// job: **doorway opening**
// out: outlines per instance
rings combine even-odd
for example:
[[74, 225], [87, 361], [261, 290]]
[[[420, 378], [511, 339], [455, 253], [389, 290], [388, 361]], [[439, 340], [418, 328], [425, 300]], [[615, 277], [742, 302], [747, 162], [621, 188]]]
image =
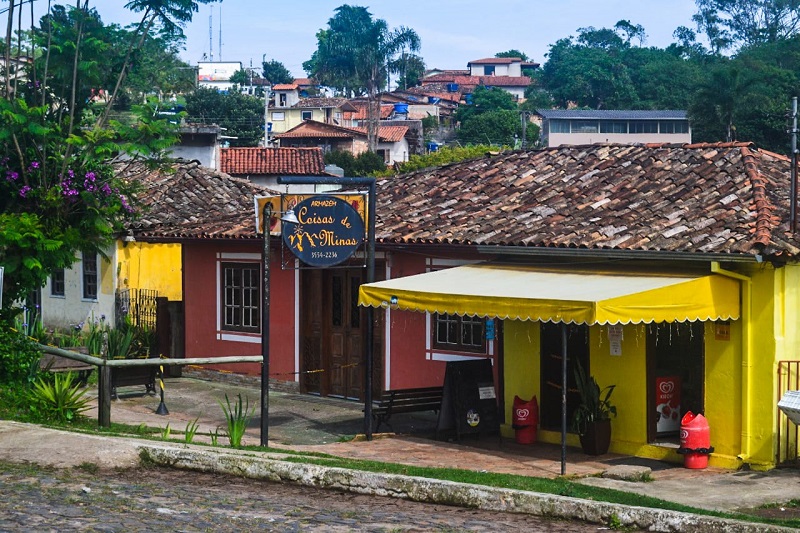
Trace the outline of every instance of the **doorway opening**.
[[700, 322], [648, 324], [647, 329], [647, 407], [648, 419], [647, 424], [648, 442], [676, 444], [679, 436], [680, 420], [686, 412], [700, 413], [704, 412], [704, 393], [705, 375], [704, 352], [704, 324]]
[[[562, 362], [562, 323], [541, 323], [540, 349], [541, 387], [540, 424], [542, 429], [561, 430]], [[580, 397], [576, 387], [575, 370], [578, 361], [585, 371], [589, 372], [589, 327], [584, 324], [568, 324], [567, 340], [567, 423], [570, 424], [575, 410], [580, 401]]]

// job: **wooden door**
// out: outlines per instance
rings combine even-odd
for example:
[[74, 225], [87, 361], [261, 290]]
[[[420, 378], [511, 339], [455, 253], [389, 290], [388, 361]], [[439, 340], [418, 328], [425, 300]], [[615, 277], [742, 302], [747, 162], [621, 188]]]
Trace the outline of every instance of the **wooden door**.
[[329, 387], [329, 395], [360, 400], [363, 396], [364, 369], [361, 363], [364, 355], [364, 328], [363, 309], [358, 306], [358, 290], [364, 275], [363, 269], [332, 269], [325, 272], [326, 283], [323, 284], [327, 292], [326, 316], [322, 317], [327, 324], [329, 344], [327, 372], [330, 376]]

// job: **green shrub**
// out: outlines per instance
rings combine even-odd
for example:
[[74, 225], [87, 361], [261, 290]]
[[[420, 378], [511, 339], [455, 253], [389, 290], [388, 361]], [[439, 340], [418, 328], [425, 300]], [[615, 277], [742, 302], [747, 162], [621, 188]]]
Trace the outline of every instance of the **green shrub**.
[[41, 354], [35, 341], [20, 332], [15, 330], [0, 322], [0, 383], [30, 383], [35, 377], [38, 372], [38, 364]]
[[76, 419], [80, 414], [89, 409], [91, 399], [86, 396], [86, 388], [81, 388], [72, 372], [40, 376], [34, 383], [30, 391], [31, 409], [45, 421], [53, 421], [61, 423], [67, 423]]

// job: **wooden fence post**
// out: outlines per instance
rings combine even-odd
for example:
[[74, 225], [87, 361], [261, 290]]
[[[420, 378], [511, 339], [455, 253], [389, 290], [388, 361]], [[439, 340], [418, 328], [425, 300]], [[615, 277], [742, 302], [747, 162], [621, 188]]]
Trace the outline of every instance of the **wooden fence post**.
[[[111, 374], [112, 370], [109, 366], [104, 364], [98, 368], [98, 425], [101, 427], [110, 427], [111, 409], [111, 395], [112, 383]], [[103, 341], [101, 351], [101, 358], [107, 362], [108, 348], [108, 341], [107, 332], [103, 336]]]

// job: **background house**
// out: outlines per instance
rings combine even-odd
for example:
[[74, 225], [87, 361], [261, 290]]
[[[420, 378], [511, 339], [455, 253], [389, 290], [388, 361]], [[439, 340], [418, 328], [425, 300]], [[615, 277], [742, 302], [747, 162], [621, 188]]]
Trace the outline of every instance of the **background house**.
[[[348, 128], [309, 120], [284, 133], [276, 136], [282, 147], [319, 147], [323, 152], [336, 151], [344, 151], [349, 152], [356, 156], [368, 151], [367, 134], [366, 127]], [[421, 153], [421, 121], [393, 121], [388, 123], [384, 121], [378, 127], [378, 143], [376, 153], [381, 156], [386, 164], [390, 164], [407, 161], [412, 153]], [[414, 138], [413, 152], [409, 138]], [[418, 127], [412, 131], [410, 127], [414, 124]]]
[[230, 80], [234, 73], [243, 68], [241, 62], [198, 62], [198, 86], [210, 88], [222, 91], [230, 90], [234, 85]]
[[420, 81], [423, 88], [436, 89], [439, 93], [443, 87], [446, 93], [459, 93], [465, 100], [467, 94], [471, 94], [477, 86], [498, 87], [510, 93], [519, 101], [523, 101], [525, 89], [531, 84], [531, 78], [522, 74], [522, 67], [536, 68], [539, 64], [523, 62], [520, 58], [487, 58], [469, 61], [467, 71], [453, 70], [447, 70], [426, 75]]
[[[323, 97], [301, 98], [294, 104], [294, 89], [281, 91], [277, 94], [277, 100], [274, 108], [270, 109], [269, 113], [272, 135], [276, 136], [290, 130], [305, 121], [311, 120], [327, 124], [338, 125], [344, 125], [344, 113], [357, 111], [345, 98], [329, 98]], [[285, 105], [281, 105], [281, 94], [287, 94]]]
[[[278, 178], [282, 176], [327, 176], [322, 149], [315, 147], [280, 147], [272, 148], [250, 147], [235, 147], [221, 149], [221, 170], [229, 175], [245, 179], [259, 185], [278, 190]], [[328, 190], [328, 186], [320, 185], [318, 189], [313, 186], [293, 186], [292, 190], [296, 192], [322, 190]]]
[[182, 123], [179, 128], [179, 141], [169, 148], [169, 156], [178, 159], [195, 160], [205, 167], [219, 169], [219, 157], [221, 128], [214, 124], [209, 125], [189, 123]]
[[558, 109], [546, 110], [540, 109], [535, 112], [541, 119], [541, 134], [544, 144], [549, 147], [564, 145], [576, 145], [591, 144], [600, 142], [615, 143], [691, 143], [691, 127], [686, 111], [682, 110], [561, 110]]

